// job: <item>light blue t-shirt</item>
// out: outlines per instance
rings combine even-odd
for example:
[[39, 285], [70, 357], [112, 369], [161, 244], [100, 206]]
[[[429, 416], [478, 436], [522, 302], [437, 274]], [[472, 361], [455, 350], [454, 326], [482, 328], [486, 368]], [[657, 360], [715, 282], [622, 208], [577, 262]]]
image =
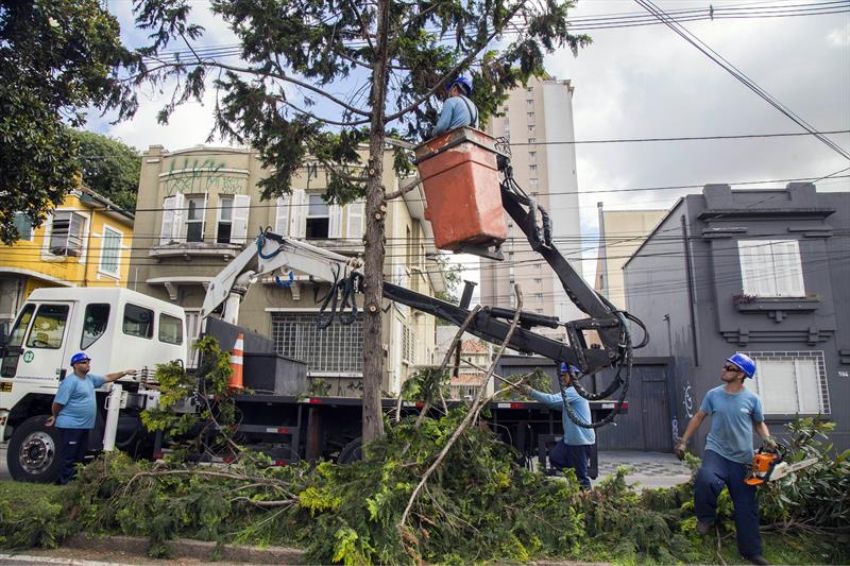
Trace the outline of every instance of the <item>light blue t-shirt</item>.
[[55, 426], [68, 429], [94, 429], [96, 414], [96, 401], [95, 390], [105, 383], [105, 377], [89, 374], [83, 379], [72, 373], [61, 382], [54, 399], [54, 403], [64, 405], [56, 419]]
[[462, 126], [468, 126], [477, 127], [478, 119], [478, 112], [474, 103], [463, 95], [451, 97], [444, 101], [437, 123], [431, 132], [431, 136], [434, 137]]
[[711, 427], [706, 442], [706, 450], [711, 450], [729, 460], [740, 463], [751, 463], [753, 456], [753, 423], [759, 423], [764, 421], [761, 399], [754, 392], [744, 389], [735, 394], [727, 393], [722, 385], [707, 391], [699, 410], [711, 416]]
[[[562, 419], [564, 432], [563, 441], [566, 445], [579, 446], [592, 445], [596, 442], [595, 430], [588, 428], [580, 427], [571, 420], [563, 404], [562, 394], [548, 394], [533, 389], [531, 393], [532, 398], [553, 410], [560, 410], [562, 414]], [[567, 400], [574, 412], [580, 420], [586, 423], [592, 422], [589, 401], [578, 394], [575, 388], [571, 386], [565, 390]]]

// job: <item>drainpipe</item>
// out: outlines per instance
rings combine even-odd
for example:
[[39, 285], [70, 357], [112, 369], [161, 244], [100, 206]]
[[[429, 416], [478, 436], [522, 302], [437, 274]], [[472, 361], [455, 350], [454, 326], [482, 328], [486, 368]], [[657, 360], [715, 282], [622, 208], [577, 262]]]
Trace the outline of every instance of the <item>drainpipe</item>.
[[95, 214], [95, 210], [91, 208], [91, 212], [88, 224], [88, 232], [86, 236], [86, 244], [83, 280], [83, 287], [88, 287], [88, 273], [91, 250], [91, 235], [93, 228]]
[[597, 206], [598, 211], [599, 239], [600, 243], [599, 248], [599, 255], [598, 260], [601, 266], [600, 271], [601, 272], [600, 291], [603, 295], [607, 296], [608, 286], [607, 255], [607, 246], [605, 240], [605, 227], [602, 201], [598, 201]]
[[681, 224], [682, 236], [684, 244], [684, 254], [686, 273], [687, 287], [690, 307], [689, 311], [694, 365], [698, 368], [700, 364], [699, 355], [698, 332], [697, 330], [698, 322], [698, 315], [696, 307], [696, 300], [695, 277], [691, 246], [690, 236], [685, 215], [681, 215]]

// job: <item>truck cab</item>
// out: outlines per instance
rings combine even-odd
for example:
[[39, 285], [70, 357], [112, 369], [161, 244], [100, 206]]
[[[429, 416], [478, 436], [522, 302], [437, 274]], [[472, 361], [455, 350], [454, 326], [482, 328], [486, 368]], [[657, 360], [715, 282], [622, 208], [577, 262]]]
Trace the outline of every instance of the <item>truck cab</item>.
[[[139, 370], [137, 377], [119, 380], [127, 393], [122, 400], [122, 414], [118, 429], [119, 444], [131, 438], [137, 444], [143, 433], [138, 413], [159, 397], [146, 387], [151, 383], [156, 365], [174, 360], [187, 361], [187, 344], [185, 314], [180, 307], [127, 289], [79, 288], [35, 289], [21, 309], [0, 352], [0, 442], [6, 444], [9, 469], [14, 479], [33, 481], [53, 481], [58, 465], [56, 450], [59, 445], [56, 429], [45, 427], [43, 423], [50, 414], [50, 407], [60, 382], [73, 372], [69, 362], [74, 352], [83, 351], [92, 359], [91, 372], [99, 375], [130, 368]], [[109, 384], [98, 392], [99, 413], [95, 430], [90, 437], [90, 449], [99, 449], [102, 437], [104, 401]]]

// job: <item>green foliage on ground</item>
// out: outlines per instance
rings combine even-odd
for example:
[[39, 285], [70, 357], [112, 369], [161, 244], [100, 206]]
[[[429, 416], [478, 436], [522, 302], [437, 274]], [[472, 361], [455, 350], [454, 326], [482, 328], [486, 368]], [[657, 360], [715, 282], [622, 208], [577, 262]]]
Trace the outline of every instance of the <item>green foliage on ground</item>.
[[[119, 453], [90, 464], [63, 495], [64, 517], [72, 517], [75, 527], [89, 531], [150, 537], [154, 554], [164, 552], [164, 541], [177, 536], [225, 542], [294, 545], [305, 549], [310, 560], [319, 563], [414, 563], [524, 562], [546, 558], [612, 561], [618, 563], [737, 563], [731, 502], [725, 492], [720, 498], [716, 535], [697, 536], [690, 484], [640, 492], [626, 484], [626, 468], [597, 483], [592, 493], [581, 492], [571, 472], [560, 478], [549, 478], [518, 465], [518, 455], [484, 427], [469, 427], [414, 501], [406, 522], [399, 524], [413, 490], [462, 419], [466, 409], [459, 408], [440, 419], [425, 418], [418, 427], [413, 418], [388, 426], [386, 438], [367, 447], [366, 460], [343, 466], [326, 462], [274, 468], [260, 455], [245, 456], [234, 466], [190, 466], [174, 461], [165, 463], [133, 462]], [[845, 563], [850, 560], [847, 524], [836, 523], [846, 512], [846, 455], [827, 457], [806, 472], [761, 489], [762, 517], [767, 559], [783, 563]], [[792, 425], [793, 443], [790, 459], [827, 447], [816, 438], [829, 430], [829, 423], [805, 418]], [[830, 495], [835, 498], [826, 514], [820, 498]]]
[[31, 548], [55, 548], [68, 532], [71, 526], [63, 518], [63, 506], [58, 497], [63, 488], [53, 485], [20, 483], [10, 481], [0, 482], [0, 548], [16, 549]]
[[[521, 465], [522, 458], [484, 426], [466, 427], [439, 465], [433, 466], [467, 414], [468, 408], [459, 406], [440, 419], [413, 416], [388, 425], [385, 438], [366, 447], [365, 460], [342, 466], [326, 462], [274, 468], [262, 454], [242, 452], [232, 465], [188, 464], [187, 450], [176, 450], [167, 462], [134, 462], [122, 453], [106, 454], [80, 471], [79, 478], [66, 488], [0, 483], [0, 546], [12, 548], [49, 547], [76, 531], [149, 537], [151, 555], [165, 556], [170, 538], [187, 537], [224, 543], [292, 545], [305, 549], [309, 560], [318, 563], [516, 563], [544, 559], [591, 560], [624, 563], [739, 563], [734, 537], [733, 509], [727, 491], [720, 495], [715, 533], [704, 538], [697, 535], [691, 484], [640, 492], [626, 483], [626, 467], [597, 483], [591, 493], [581, 491], [571, 470], [562, 477], [547, 477]], [[848, 452], [834, 457], [825, 438], [835, 425], [819, 419], [802, 419], [790, 424], [789, 461], [818, 456], [817, 465], [759, 489], [766, 558], [777, 563], [846, 563], [850, 560], [848, 518]], [[226, 356], [212, 343], [203, 343], [210, 396], [226, 399]], [[177, 405], [167, 395], [162, 414], [148, 414], [147, 421], [186, 434], [211, 422], [214, 411], [188, 425], [183, 416], [168, 422], [164, 409]], [[161, 384], [196, 397], [200, 388], [174, 367], [162, 368]], [[434, 402], [441, 381], [433, 371], [418, 381], [420, 392]], [[686, 463], [696, 471], [700, 460], [690, 455]], [[412, 498], [418, 484], [427, 476], [423, 489]]]

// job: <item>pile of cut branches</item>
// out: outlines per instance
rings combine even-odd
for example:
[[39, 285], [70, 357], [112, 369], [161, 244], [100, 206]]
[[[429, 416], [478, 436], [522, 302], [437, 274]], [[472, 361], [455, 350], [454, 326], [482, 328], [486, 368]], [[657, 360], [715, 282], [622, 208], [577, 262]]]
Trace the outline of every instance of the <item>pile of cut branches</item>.
[[[480, 422], [486, 417], [484, 387], [469, 405], [450, 409], [444, 401], [449, 353], [441, 367], [427, 369], [410, 381], [405, 392], [424, 402], [418, 416], [386, 418], [386, 437], [365, 447], [363, 460], [345, 466], [324, 462], [274, 468], [264, 455], [239, 450], [231, 437], [216, 441], [213, 433], [227, 435], [235, 413], [210, 404], [194, 417], [170, 416], [165, 410], [150, 415], [147, 422], [185, 435], [196, 429], [204, 432], [204, 449], [222, 447], [239, 451], [233, 464], [220, 467], [187, 463], [185, 451], [177, 451], [166, 463], [134, 462], [120, 454], [103, 457], [87, 467], [65, 493], [64, 515], [77, 529], [150, 537], [152, 555], [162, 554], [168, 538], [189, 537], [226, 543], [295, 545], [306, 549], [308, 558], [319, 563], [417, 563], [522, 562], [543, 558], [675, 562], [722, 562], [735, 544], [722, 544], [732, 533], [731, 504], [726, 493], [719, 500], [718, 540], [701, 539], [696, 535], [691, 484], [640, 493], [626, 484], [624, 468], [596, 485], [593, 492], [582, 492], [570, 471], [562, 478], [550, 478], [526, 468], [520, 455]], [[827, 544], [846, 536], [848, 512], [848, 453], [832, 458], [822, 440], [832, 425], [818, 419], [803, 419], [791, 424], [791, 461], [818, 454], [819, 464], [802, 473], [762, 489], [763, 525], [788, 533], [796, 527], [806, 530], [806, 538], [783, 537], [783, 549], [793, 540], [801, 541], [800, 554], [781, 556], [783, 561], [845, 562], [848, 558], [843, 546]], [[226, 358], [213, 344], [206, 344], [212, 363], [208, 386], [225, 405]], [[192, 393], [184, 374], [171, 367], [180, 396]]]

